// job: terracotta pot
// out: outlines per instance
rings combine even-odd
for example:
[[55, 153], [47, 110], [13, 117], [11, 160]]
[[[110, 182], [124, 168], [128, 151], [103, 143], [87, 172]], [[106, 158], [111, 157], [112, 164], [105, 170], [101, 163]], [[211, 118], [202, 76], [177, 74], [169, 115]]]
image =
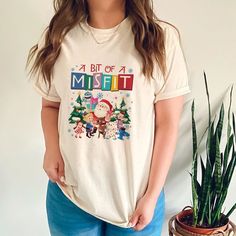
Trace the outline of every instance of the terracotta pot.
[[193, 233], [204, 235], [213, 235], [218, 232], [224, 232], [228, 229], [229, 219], [227, 219], [227, 222], [223, 226], [212, 228], [203, 228], [195, 227], [184, 224], [181, 220], [184, 216], [191, 215], [192, 215], [192, 209], [187, 209], [189, 210], [184, 210], [177, 214], [176, 217], [175, 223], [178, 224], [179, 227], [183, 228], [183, 229]]

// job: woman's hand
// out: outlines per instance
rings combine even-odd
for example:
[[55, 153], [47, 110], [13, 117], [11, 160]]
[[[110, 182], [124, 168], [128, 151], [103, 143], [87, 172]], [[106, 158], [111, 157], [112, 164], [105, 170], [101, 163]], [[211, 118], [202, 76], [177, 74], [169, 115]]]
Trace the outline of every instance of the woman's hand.
[[61, 154], [59, 150], [58, 151], [50, 150], [46, 150], [44, 157], [43, 168], [46, 173], [51, 181], [54, 182], [58, 182], [60, 185], [65, 186], [66, 186], [64, 182], [63, 182], [65, 177], [64, 176], [64, 162], [62, 158]]
[[61, 186], [66, 186], [64, 182], [64, 163], [63, 159], [61, 155], [59, 144], [58, 123], [58, 116], [59, 112], [60, 102], [56, 102], [50, 101], [44, 98], [42, 98], [42, 108], [41, 112], [42, 126], [44, 134], [46, 151], [44, 157], [43, 169], [44, 169], [49, 178], [52, 182], [58, 182]]
[[149, 195], [145, 194], [143, 197], [138, 200], [137, 205], [135, 211], [130, 219], [129, 223], [133, 228], [135, 230], [139, 231], [143, 229], [147, 225], [150, 223], [153, 217], [154, 212], [156, 204], [156, 203]]

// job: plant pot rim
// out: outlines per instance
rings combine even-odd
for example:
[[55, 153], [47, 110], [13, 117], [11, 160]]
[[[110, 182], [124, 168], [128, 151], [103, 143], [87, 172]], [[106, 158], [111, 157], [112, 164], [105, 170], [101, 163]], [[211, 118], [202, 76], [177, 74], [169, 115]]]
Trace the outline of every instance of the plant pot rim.
[[[185, 209], [185, 207], [182, 211], [177, 214], [175, 218], [176, 218], [176, 223], [179, 224], [182, 228], [194, 233], [199, 233], [200, 230], [203, 233], [209, 234], [209, 232], [224, 231], [227, 229], [229, 222], [229, 218], [226, 218], [226, 223], [223, 225], [218, 227], [208, 228], [200, 227], [196, 227], [184, 224], [181, 220], [180, 220], [183, 216], [192, 214], [192, 209]], [[225, 216], [223, 213], [221, 214]]]

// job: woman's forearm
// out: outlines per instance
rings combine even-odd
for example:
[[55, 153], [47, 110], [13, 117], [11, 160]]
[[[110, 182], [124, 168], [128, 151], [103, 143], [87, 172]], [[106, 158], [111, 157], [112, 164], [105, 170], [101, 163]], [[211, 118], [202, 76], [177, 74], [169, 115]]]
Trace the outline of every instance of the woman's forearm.
[[58, 151], [59, 149], [59, 144], [58, 125], [58, 114], [59, 110], [57, 107], [49, 106], [43, 106], [41, 112], [41, 119], [44, 136], [46, 150], [50, 149], [49, 148], [54, 151]]
[[154, 146], [153, 151], [151, 168], [149, 178], [148, 188], [147, 189], [146, 194], [156, 202], [164, 184], [170, 167], [172, 162], [173, 157], [175, 150], [177, 138], [178, 128], [176, 125], [166, 124], [164, 124], [156, 128], [155, 133]]
[[44, 157], [43, 168], [47, 174], [50, 179], [54, 182], [58, 182], [61, 186], [65, 186], [65, 182], [64, 163], [63, 159], [61, 155], [59, 144], [58, 121], [58, 116], [60, 103], [58, 103], [50, 101], [43, 99], [41, 114], [41, 118], [43, 131], [44, 134], [45, 144], [46, 149]]

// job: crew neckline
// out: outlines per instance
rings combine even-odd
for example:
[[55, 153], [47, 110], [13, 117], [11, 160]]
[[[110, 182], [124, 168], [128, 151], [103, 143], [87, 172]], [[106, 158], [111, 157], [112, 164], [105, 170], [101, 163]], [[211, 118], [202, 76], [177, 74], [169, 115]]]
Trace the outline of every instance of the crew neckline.
[[91, 34], [90, 29], [94, 34], [107, 35], [111, 34], [115, 32], [115, 33], [119, 32], [128, 26], [130, 22], [130, 18], [128, 14], [121, 22], [114, 26], [110, 28], [96, 28], [88, 24], [88, 16], [86, 16], [84, 20], [81, 23], [81, 24], [85, 31], [90, 32]]

